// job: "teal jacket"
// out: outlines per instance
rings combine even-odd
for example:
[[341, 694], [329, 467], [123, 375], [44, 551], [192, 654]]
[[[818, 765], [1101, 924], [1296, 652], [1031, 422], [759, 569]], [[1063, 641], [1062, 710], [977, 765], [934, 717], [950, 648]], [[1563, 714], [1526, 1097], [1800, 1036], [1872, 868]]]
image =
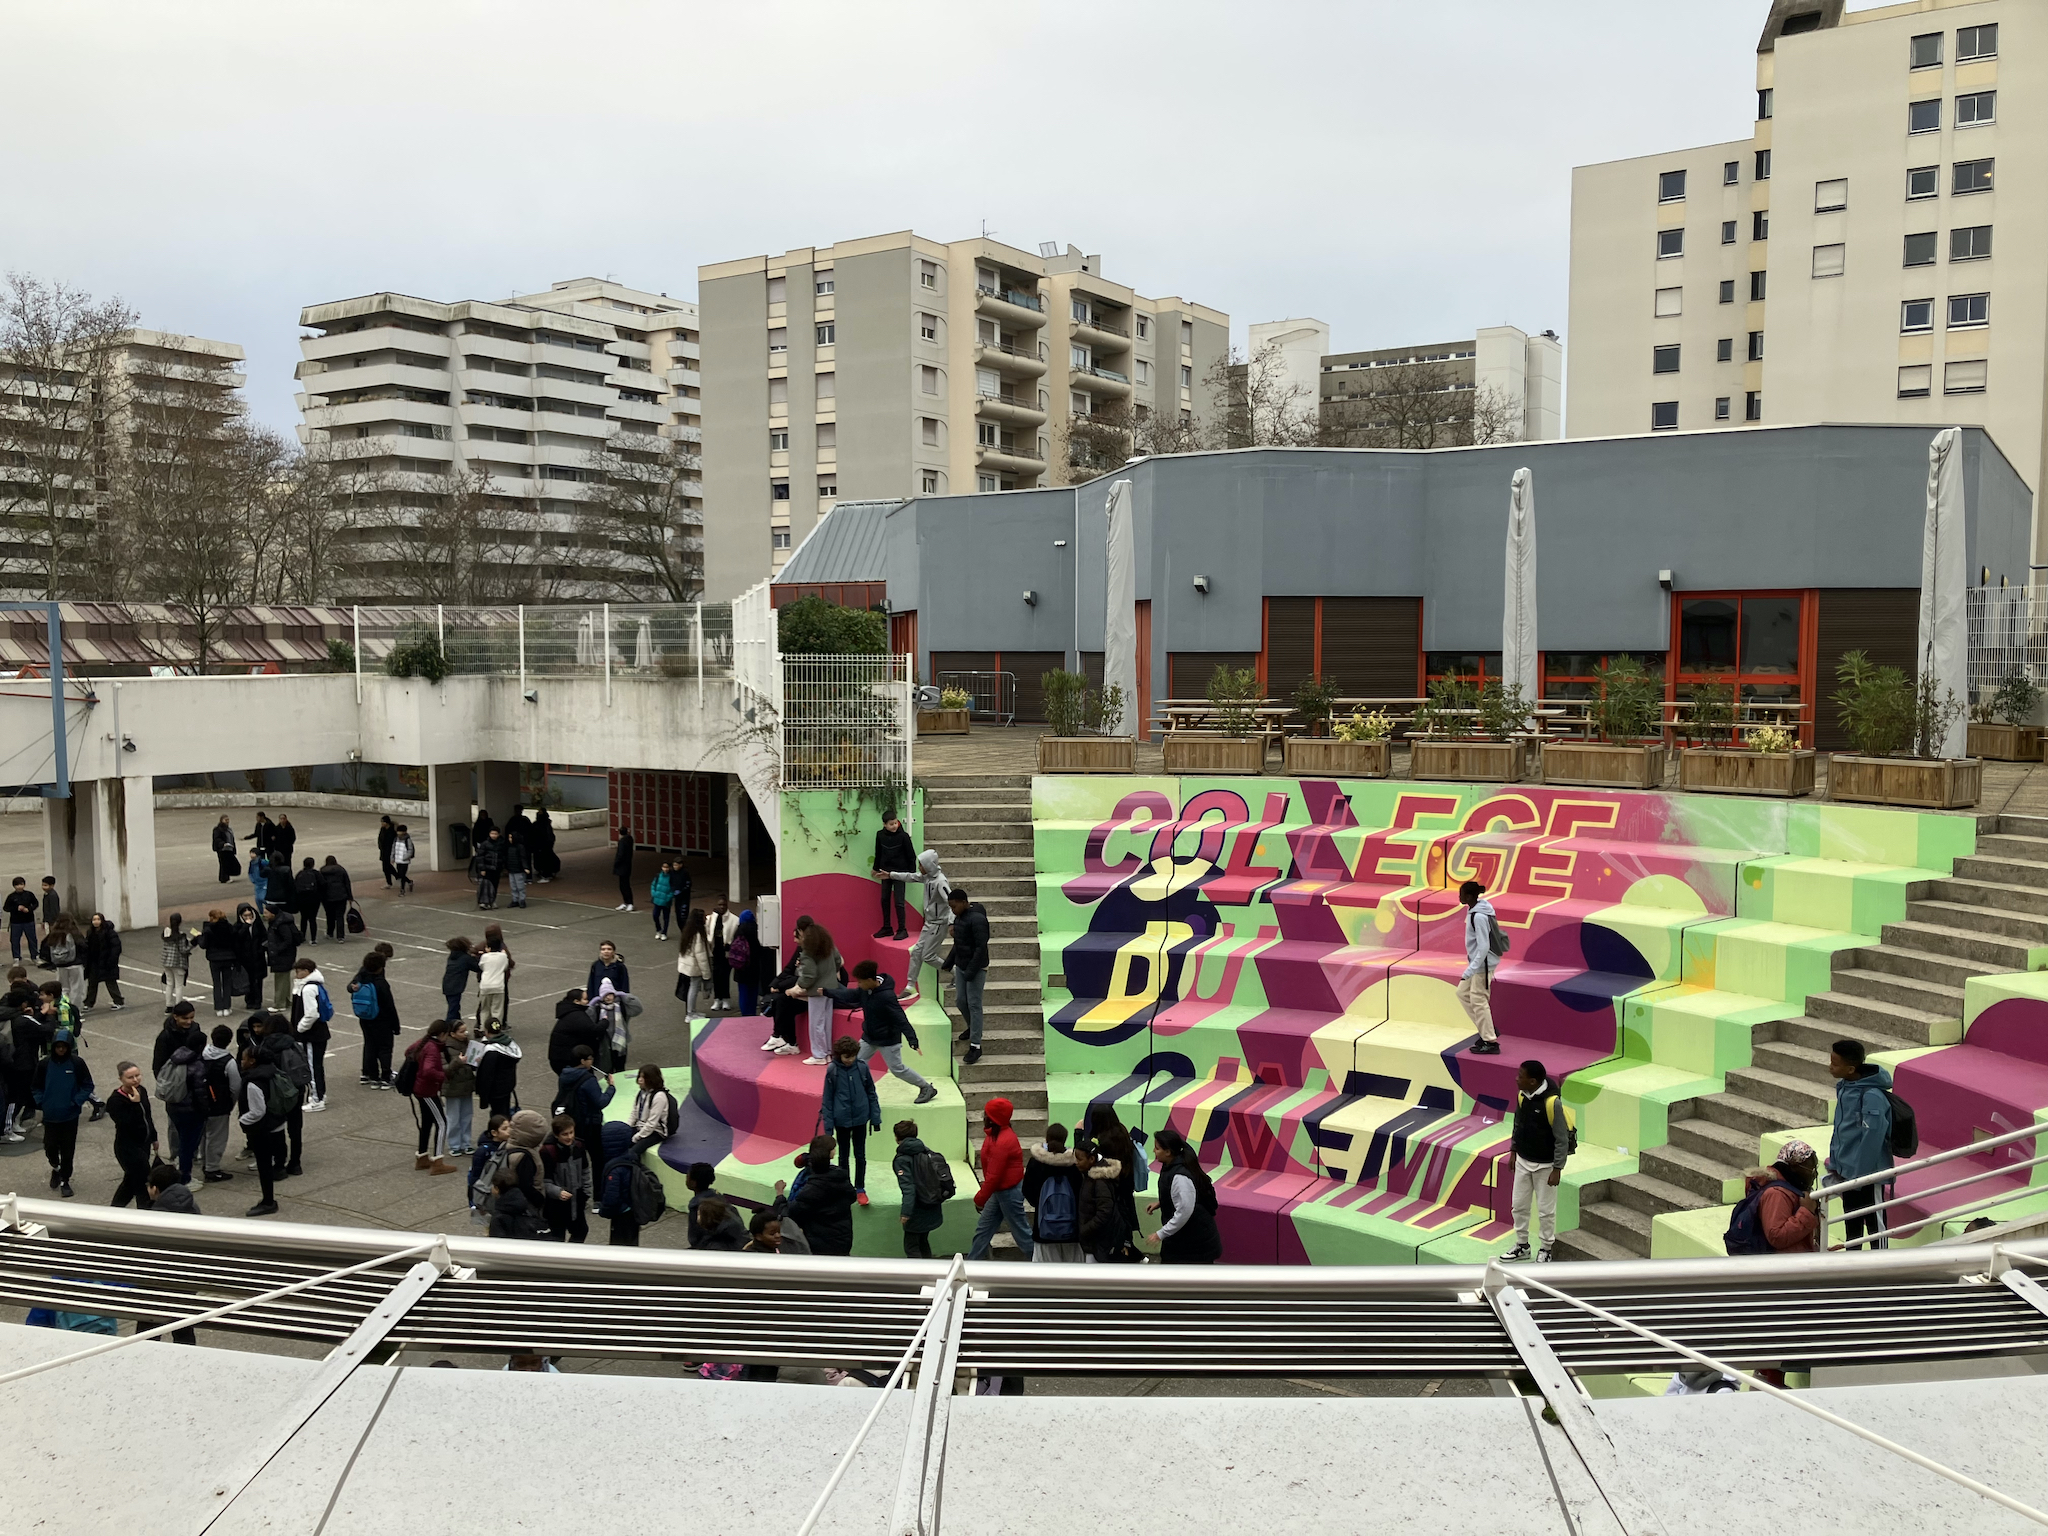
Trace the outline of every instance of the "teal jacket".
[[666, 904], [671, 900], [674, 888], [670, 875], [665, 872], [658, 872], [654, 877], [650, 890], [650, 900], [653, 906], [658, 908]]
[[1894, 1166], [1891, 1152], [1892, 1110], [1884, 1091], [1892, 1088], [1892, 1075], [1883, 1067], [1868, 1063], [1856, 1077], [1837, 1081], [1833, 1131], [1825, 1168], [1839, 1179], [1848, 1180], [1870, 1175]]

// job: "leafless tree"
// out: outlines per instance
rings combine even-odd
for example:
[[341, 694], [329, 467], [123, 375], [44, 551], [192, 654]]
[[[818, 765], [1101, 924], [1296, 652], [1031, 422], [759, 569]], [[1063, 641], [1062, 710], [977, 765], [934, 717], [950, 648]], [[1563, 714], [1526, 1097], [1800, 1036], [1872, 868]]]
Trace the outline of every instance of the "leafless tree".
[[0, 573], [43, 588], [47, 599], [93, 590], [92, 567], [85, 546], [99, 500], [105, 428], [109, 415], [120, 410], [120, 381], [113, 366], [116, 348], [136, 322], [136, 314], [118, 299], [97, 302], [81, 290], [10, 272], [0, 293], [0, 522], [10, 533], [11, 549], [0, 555]]
[[1288, 379], [1281, 347], [1270, 342], [1248, 358], [1234, 350], [1210, 366], [1206, 378], [1214, 397], [1222, 402], [1217, 431], [1223, 447], [1310, 446], [1319, 441], [1318, 404], [1314, 389]]
[[[466, 605], [546, 601], [558, 595], [569, 573], [563, 569], [563, 546], [570, 539], [528, 494], [500, 484], [486, 472], [461, 468], [442, 475], [403, 477], [370, 507], [357, 509], [356, 547], [377, 559], [356, 564], [354, 581], [378, 587], [380, 597], [408, 603]], [[374, 518], [380, 526], [363, 526]]]
[[1373, 369], [1367, 377], [1364, 392], [1338, 404], [1332, 428], [1323, 435], [1335, 446], [1422, 449], [1470, 444], [1472, 437], [1475, 393], [1453, 363], [1431, 360]]
[[1505, 444], [1522, 440], [1525, 424], [1525, 406], [1519, 398], [1497, 386], [1488, 385], [1474, 390], [1471, 400], [1468, 442], [1473, 445]]
[[694, 601], [703, 591], [702, 512], [689, 504], [689, 498], [700, 494], [701, 460], [686, 442], [644, 433], [618, 432], [584, 461], [592, 478], [581, 506], [581, 549], [591, 575], [624, 600]]
[[360, 517], [368, 528], [378, 525], [374, 509], [389, 498], [391, 476], [372, 459], [351, 452], [357, 445], [319, 440], [303, 448], [287, 447], [264, 507], [264, 520], [251, 531], [253, 546], [252, 600], [263, 603], [323, 603], [335, 600], [347, 573], [344, 558], [351, 532]]
[[1064, 426], [1064, 455], [1055, 467], [1055, 483], [1078, 484], [1122, 466], [1133, 453], [1134, 416], [1129, 403], [1116, 400], [1089, 414], [1074, 414]]

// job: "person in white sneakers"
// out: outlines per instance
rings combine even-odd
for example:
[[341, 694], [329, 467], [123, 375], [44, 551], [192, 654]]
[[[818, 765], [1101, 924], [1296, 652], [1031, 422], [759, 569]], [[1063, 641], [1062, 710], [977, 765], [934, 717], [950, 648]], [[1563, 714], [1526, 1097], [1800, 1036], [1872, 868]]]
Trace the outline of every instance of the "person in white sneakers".
[[316, 1112], [325, 1109], [325, 1057], [330, 1038], [333, 1004], [323, 976], [313, 959], [301, 957], [294, 964], [290, 1006], [293, 1031], [304, 1053], [312, 1078], [311, 1091], [302, 1107], [304, 1112]]
[[628, 827], [622, 824], [619, 829], [615, 850], [613, 869], [622, 899], [615, 909], [630, 912], [635, 910], [634, 895], [632, 883], [634, 857], [636, 845]]
[[1557, 1194], [1573, 1137], [1557, 1084], [1551, 1081], [1542, 1062], [1528, 1059], [1520, 1064], [1517, 1076], [1518, 1095], [1511, 1130], [1514, 1164], [1511, 1208], [1517, 1246], [1503, 1257], [1505, 1263], [1530, 1259], [1529, 1219], [1532, 1196], [1537, 1209], [1540, 1244], [1536, 1257], [1539, 1262], [1550, 1262], [1555, 1241]]
[[701, 909], [690, 909], [678, 936], [678, 951], [676, 995], [685, 1002], [685, 1022], [692, 1022], [709, 1014], [699, 1014], [700, 1000], [708, 1000], [711, 981], [712, 963], [707, 933], [707, 914]]

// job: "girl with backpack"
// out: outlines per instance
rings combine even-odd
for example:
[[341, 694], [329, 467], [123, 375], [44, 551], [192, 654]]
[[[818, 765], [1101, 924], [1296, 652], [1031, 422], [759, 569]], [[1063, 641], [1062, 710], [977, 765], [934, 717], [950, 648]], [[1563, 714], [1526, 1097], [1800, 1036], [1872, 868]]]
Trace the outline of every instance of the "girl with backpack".
[[445, 1082], [445, 1054], [441, 1041], [449, 1026], [446, 1021], [438, 1020], [431, 1023], [425, 1035], [408, 1048], [396, 1084], [412, 1098], [419, 1130], [419, 1144], [414, 1169], [437, 1175], [456, 1172], [454, 1164], [447, 1159], [447, 1115], [442, 1093]]
[[325, 1053], [330, 1040], [333, 1004], [322, 974], [310, 957], [294, 961], [292, 986], [293, 1014], [292, 1025], [298, 1041], [305, 1054], [311, 1076], [311, 1090], [303, 1109], [308, 1113], [325, 1109]]
[[[1153, 1136], [1161, 1158], [1161, 1191], [1172, 1205], [1171, 1213], [1156, 1233], [1162, 1264], [1215, 1264], [1222, 1254], [1215, 1214], [1217, 1206], [1212, 1180], [1200, 1166], [1195, 1151], [1178, 1131], [1167, 1125]], [[1155, 1201], [1146, 1207], [1155, 1213], [1162, 1207]]]
[[1032, 1262], [1084, 1263], [1087, 1254], [1081, 1236], [1081, 1175], [1074, 1154], [1066, 1147], [1066, 1126], [1056, 1123], [1049, 1125], [1045, 1142], [1030, 1148], [1023, 1185], [1024, 1200], [1034, 1208]]
[[674, 887], [671, 872], [671, 862], [663, 861], [660, 865], [650, 887], [650, 897], [655, 935], [658, 941], [666, 939], [669, 935]]
[[700, 997], [708, 995], [711, 983], [712, 963], [705, 912], [701, 909], [693, 909], [687, 914], [679, 938], [676, 995], [685, 1002], [685, 1024], [702, 1017], [698, 1006]]
[[632, 1132], [631, 1148], [636, 1156], [648, 1146], [659, 1146], [679, 1130], [679, 1108], [673, 1094], [666, 1089], [662, 1069], [652, 1064], [645, 1064], [637, 1073], [638, 1091], [629, 1122]]
[[361, 1084], [388, 1091], [392, 1086], [392, 1046], [402, 1026], [385, 970], [385, 958], [374, 951], [366, 955], [360, 969], [347, 985], [352, 1013], [357, 1020], [363, 1039]]

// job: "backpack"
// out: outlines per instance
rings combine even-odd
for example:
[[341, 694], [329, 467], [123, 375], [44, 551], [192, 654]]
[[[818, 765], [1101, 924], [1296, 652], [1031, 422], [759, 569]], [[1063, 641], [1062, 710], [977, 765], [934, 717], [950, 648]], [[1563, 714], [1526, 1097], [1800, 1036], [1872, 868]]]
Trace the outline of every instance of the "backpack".
[[633, 1210], [633, 1169], [636, 1159], [630, 1153], [615, 1159], [604, 1167], [601, 1176], [596, 1207], [597, 1214], [609, 1217], [623, 1216]]
[[357, 1019], [367, 1022], [379, 1018], [380, 1010], [374, 986], [367, 981], [355, 986], [351, 993], [351, 1011]]
[[1889, 1149], [1894, 1158], [1910, 1159], [1917, 1154], [1919, 1144], [1915, 1112], [1909, 1103], [1888, 1089], [1882, 1091], [1891, 1109], [1891, 1125]]
[[[1496, 914], [1489, 922], [1488, 949], [1490, 957], [1497, 960], [1504, 957], [1509, 953], [1511, 946], [1509, 936], [1502, 930]], [[1476, 906], [1468, 914], [1468, 927], [1477, 919]]]
[[333, 1019], [334, 1011], [330, 995], [323, 984], [315, 983], [313, 989], [316, 995], [317, 1009], [317, 1018], [321, 1024], [329, 1023]]
[[922, 1206], [940, 1206], [955, 1197], [956, 1187], [949, 1164], [943, 1155], [929, 1148], [914, 1154], [911, 1160], [912, 1182], [916, 1203]]
[[167, 1058], [163, 1067], [157, 1075], [155, 1086], [156, 1097], [168, 1106], [185, 1105], [191, 1101], [190, 1077], [186, 1066], [179, 1064], [174, 1058]]
[[505, 1164], [510, 1148], [510, 1143], [493, 1143], [488, 1145], [482, 1165], [470, 1182], [469, 1188], [470, 1206], [473, 1216], [479, 1219], [487, 1219], [494, 1212], [494, 1196], [492, 1181], [497, 1171]]
[[418, 1052], [407, 1052], [394, 1078], [393, 1091], [403, 1095], [412, 1095], [417, 1082], [418, 1072]]
[[1767, 1255], [1775, 1252], [1764, 1232], [1760, 1214], [1761, 1196], [1781, 1180], [1773, 1179], [1764, 1182], [1746, 1193], [1733, 1209], [1724, 1237], [1724, 1248], [1730, 1256]]
[[744, 936], [736, 935], [728, 946], [728, 961], [730, 969], [737, 971], [745, 969], [751, 963], [752, 946]]
[[657, 1175], [642, 1162], [637, 1159], [632, 1163], [630, 1193], [631, 1211], [642, 1227], [650, 1226], [658, 1221], [668, 1208], [664, 1191]]
[[1059, 1243], [1078, 1241], [1078, 1211], [1072, 1179], [1055, 1175], [1047, 1177], [1040, 1186], [1037, 1207], [1038, 1241]]
[[273, 1073], [266, 1099], [270, 1112], [281, 1118], [287, 1118], [302, 1107], [304, 1099], [302, 1087], [287, 1075], [283, 1067]]
[[274, 1062], [279, 1075], [301, 1090], [309, 1088], [312, 1082], [312, 1076], [305, 1056], [295, 1044], [287, 1041], [277, 1053]]
[[346, 915], [346, 931], [352, 935], [358, 935], [366, 932], [366, 923], [358, 906], [351, 900]]

